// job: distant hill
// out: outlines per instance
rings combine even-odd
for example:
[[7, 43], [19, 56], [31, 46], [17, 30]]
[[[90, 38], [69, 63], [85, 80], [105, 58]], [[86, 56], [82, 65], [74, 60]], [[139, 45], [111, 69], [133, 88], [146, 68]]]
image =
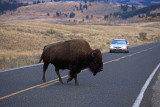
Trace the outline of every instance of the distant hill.
[[[95, 2], [89, 3], [89, 2], [85, 4], [84, 2], [48, 2], [46, 3], [41, 3], [32, 5], [24, 6], [18, 8], [14, 11], [6, 11], [6, 13], [0, 16], [0, 20], [1, 22], [8, 21], [29, 21], [27, 20], [34, 21], [41, 21], [55, 23], [60, 23], [69, 22], [79, 23], [83, 23], [87, 22], [88, 23], [92, 23], [93, 21], [97, 24], [99, 20], [104, 20], [104, 15], [116, 12], [120, 12], [123, 10], [120, 10], [120, 4], [118, 3], [113, 3]], [[128, 8], [131, 9], [131, 7]]]
[[0, 0], [3, 1], [17, 1], [22, 2], [20, 1], [27, 2], [31, 2], [38, 1], [43, 2], [41, 1], [45, 2], [49, 2], [53, 1], [51, 2], [58, 1], [85, 1], [89, 2], [87, 1], [92, 2], [97, 1], [112, 2], [116, 2], [121, 3], [121, 2], [125, 4], [132, 5], [151, 5], [160, 4], [160, 0]]
[[110, 0], [113, 2], [120, 2], [131, 5], [152, 5], [159, 4], [160, 2], [160, 0]]
[[[41, 22], [53, 23], [70, 24], [114, 24], [119, 23], [134, 22], [134, 18], [138, 17], [144, 19], [143, 22], [148, 16], [150, 17], [149, 21], [152, 21], [152, 18], [154, 18], [154, 21], [160, 21], [160, 5], [142, 6], [136, 6], [119, 3], [113, 2], [90, 2], [84, 3], [86, 2], [77, 2], [70, 1], [66, 2], [46, 2], [26, 5], [26, 6], [17, 7], [16, 9], [8, 10], [0, 14], [0, 22], [20, 22], [22, 21]], [[15, 6], [17, 6], [16, 3]]]

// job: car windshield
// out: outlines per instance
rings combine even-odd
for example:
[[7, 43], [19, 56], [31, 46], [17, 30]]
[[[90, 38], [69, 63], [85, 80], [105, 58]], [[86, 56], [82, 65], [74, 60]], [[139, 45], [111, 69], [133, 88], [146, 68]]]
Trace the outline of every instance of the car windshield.
[[126, 41], [124, 40], [115, 40], [111, 43], [114, 44], [126, 44]]

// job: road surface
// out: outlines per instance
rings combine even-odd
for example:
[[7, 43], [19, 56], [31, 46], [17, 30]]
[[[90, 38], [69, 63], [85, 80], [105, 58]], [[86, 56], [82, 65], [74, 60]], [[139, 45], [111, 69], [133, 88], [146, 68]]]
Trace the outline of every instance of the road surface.
[[[61, 70], [60, 73], [63, 78], [64, 85], [58, 82], [57, 76], [52, 65], [50, 65], [46, 73], [46, 78], [47, 82], [45, 83], [42, 82], [42, 69], [43, 65], [41, 64], [18, 68], [2, 71], [0, 71], [0, 107], [132, 107], [136, 101], [144, 85], [148, 78], [155, 69], [160, 62], [160, 42], [144, 45], [132, 47], [130, 48], [129, 53], [109, 53], [107, 52], [103, 53], [103, 62], [104, 64], [103, 71], [99, 73], [95, 76], [87, 69], [78, 74], [79, 86], [75, 86], [73, 79], [70, 83], [66, 83], [68, 76], [68, 70]], [[151, 80], [152, 80], [146, 90], [143, 97], [142, 102], [140, 101], [141, 107], [149, 107], [152, 105], [151, 101], [152, 95], [152, 88], [157, 78], [157, 74], [159, 73], [160, 69], [158, 66], [155, 74]]]

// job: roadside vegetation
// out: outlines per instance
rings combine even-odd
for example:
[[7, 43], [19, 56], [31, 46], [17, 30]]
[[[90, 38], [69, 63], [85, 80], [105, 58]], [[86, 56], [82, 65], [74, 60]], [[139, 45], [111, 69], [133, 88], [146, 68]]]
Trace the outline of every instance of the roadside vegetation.
[[81, 38], [87, 40], [93, 49], [98, 48], [103, 52], [107, 52], [108, 51], [109, 43], [114, 39], [118, 38], [122, 38], [127, 39], [131, 46], [149, 43], [160, 41], [160, 33], [159, 29], [160, 23], [152, 22], [153, 23], [148, 23], [124, 25], [123, 26], [119, 25], [120, 26], [98, 25], [63, 25], [57, 24], [35, 23], [0, 23], [0, 44], [1, 42], [0, 49], [0, 70], [15, 67], [26, 65], [34, 64], [38, 63], [40, 56], [44, 46], [48, 44], [54, 43], [59, 41], [63, 41], [72, 39]]

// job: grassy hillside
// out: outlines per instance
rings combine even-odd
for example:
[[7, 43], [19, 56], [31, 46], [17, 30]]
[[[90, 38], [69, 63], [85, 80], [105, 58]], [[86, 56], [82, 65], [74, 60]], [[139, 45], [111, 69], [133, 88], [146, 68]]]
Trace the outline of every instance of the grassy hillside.
[[110, 42], [114, 39], [119, 38], [123, 38], [128, 40], [131, 46], [160, 41], [160, 23], [152, 23], [134, 24], [122, 26], [115, 26], [93, 25], [63, 25], [57, 24], [35, 23], [0, 23], [0, 44], [1, 42], [0, 49], [0, 69], [4, 69], [9, 68], [25, 65], [33, 64], [38, 62], [41, 53], [44, 46], [48, 44], [77, 38], [82, 38], [88, 41], [92, 48], [95, 49], [97, 48], [104, 52], [108, 51], [109, 45]]
[[[15, 11], [9, 11], [4, 14], [0, 16], [0, 22], [22, 22], [26, 21], [35, 22], [41, 22], [54, 23], [58, 23], [69, 24], [74, 22], [75, 23], [94, 23], [92, 24], [101, 23], [106, 23], [104, 19], [104, 15], [116, 12], [120, 12], [121, 11], [119, 3], [113, 3], [99, 2], [95, 2], [89, 3], [88, 1], [86, 5], [84, 2], [46, 2], [48, 3], [43, 3], [32, 5], [24, 6], [19, 8]], [[72, 12], [75, 13], [75, 17], [71, 18], [70, 19], [70, 15]], [[128, 10], [132, 10], [130, 6]], [[80, 5], [81, 3], [81, 7], [80, 9]]]
[[[39, 22], [51, 23], [66, 24], [115, 24], [126, 23], [134, 22], [155, 21], [160, 21], [160, 14], [159, 10], [160, 5], [155, 5], [146, 7], [140, 6], [134, 6], [117, 3], [107, 2], [86, 2], [88, 3], [80, 2], [75, 2], [72, 1], [68, 2], [50, 2], [35, 4], [29, 4], [31, 5], [23, 6], [18, 8], [13, 11], [6, 11], [1, 13], [3, 13], [0, 17], [0, 22]], [[134, 20], [135, 17], [145, 19], [143, 20]], [[148, 19], [147, 18], [147, 17], [153, 17]], [[155, 12], [153, 14], [152, 10], [153, 11]]]

